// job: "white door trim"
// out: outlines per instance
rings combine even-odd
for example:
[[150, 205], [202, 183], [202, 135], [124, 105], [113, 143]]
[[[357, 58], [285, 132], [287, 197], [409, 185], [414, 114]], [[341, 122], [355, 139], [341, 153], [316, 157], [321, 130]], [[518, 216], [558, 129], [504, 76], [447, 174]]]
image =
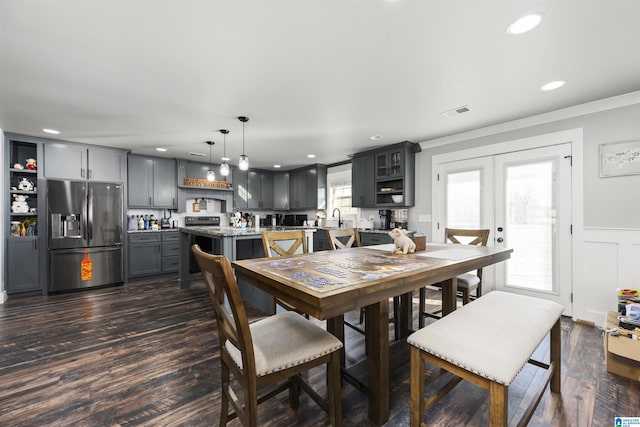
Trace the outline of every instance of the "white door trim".
[[[585, 295], [588, 290], [584, 286], [584, 232], [583, 169], [584, 160], [583, 151], [583, 128], [576, 128], [536, 136], [506, 141], [483, 146], [440, 154], [432, 155], [432, 207], [437, 206], [438, 186], [437, 177], [438, 165], [442, 163], [525, 150], [564, 143], [571, 143], [572, 160], [571, 179], [572, 206], [571, 213], [571, 221], [573, 230], [572, 247], [572, 260], [573, 320], [588, 318], [585, 308]], [[442, 222], [443, 218], [434, 218], [432, 222], [432, 235], [437, 235], [436, 225], [438, 221]]]

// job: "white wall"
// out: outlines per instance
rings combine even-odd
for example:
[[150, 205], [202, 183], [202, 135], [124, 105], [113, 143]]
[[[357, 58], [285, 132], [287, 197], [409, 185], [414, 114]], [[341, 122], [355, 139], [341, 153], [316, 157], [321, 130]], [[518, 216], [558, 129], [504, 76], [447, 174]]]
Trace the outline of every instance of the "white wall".
[[[421, 143], [422, 152], [416, 154], [416, 206], [410, 210], [410, 224], [417, 224], [418, 231], [423, 232], [431, 239], [431, 223], [418, 222], [418, 215], [431, 214], [433, 209], [431, 195], [432, 155], [440, 154], [573, 129], [583, 129], [583, 204], [575, 207], [582, 216], [584, 229], [574, 231], [574, 237], [579, 235], [578, 250], [574, 249], [573, 266], [574, 318], [591, 321], [601, 325], [605, 312], [616, 308], [616, 288], [623, 286], [640, 288], [640, 274], [637, 269], [640, 264], [640, 251], [636, 245], [628, 242], [620, 243], [620, 233], [629, 233], [636, 236], [640, 229], [640, 175], [609, 178], [599, 178], [599, 144], [640, 138], [640, 91], [621, 96], [607, 99], [546, 114]], [[606, 276], [594, 282], [592, 271], [594, 261], [602, 264], [602, 271], [608, 272]], [[587, 244], [593, 233], [584, 234], [589, 229], [598, 229], [598, 245]], [[612, 258], [611, 246], [602, 242], [606, 242], [623, 249]]]
[[[0, 304], [5, 302], [7, 298], [5, 279], [6, 250], [7, 244], [6, 242], [7, 232], [5, 225], [5, 220], [4, 215], [5, 209], [0, 209], [0, 228], [0, 260], [2, 260], [0, 263]], [[0, 129], [0, 153], [0, 165], [4, 165], [7, 166], [4, 159], [5, 147], [4, 133], [2, 129]], [[2, 173], [2, 179], [0, 179], [2, 200], [6, 200], [6, 192], [8, 187], [8, 183], [5, 180], [6, 173]]]

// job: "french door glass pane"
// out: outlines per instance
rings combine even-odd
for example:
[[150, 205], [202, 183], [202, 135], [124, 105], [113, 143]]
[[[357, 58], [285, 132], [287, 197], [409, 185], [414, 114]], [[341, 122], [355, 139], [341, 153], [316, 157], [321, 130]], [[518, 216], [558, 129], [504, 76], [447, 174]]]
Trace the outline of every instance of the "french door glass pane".
[[447, 221], [446, 223], [448, 228], [465, 228], [476, 229], [480, 228], [480, 223], [481, 201], [480, 203], [481, 177], [480, 170], [471, 170], [462, 172], [448, 173], [446, 185], [447, 191], [447, 211], [446, 209]]
[[507, 222], [506, 227], [509, 247], [514, 249], [511, 259], [507, 266], [507, 273], [506, 284], [510, 286], [533, 289], [541, 291], [553, 291], [553, 252], [555, 216], [553, 181], [553, 161], [546, 161], [536, 163], [507, 166], [506, 171], [506, 190], [505, 205]]

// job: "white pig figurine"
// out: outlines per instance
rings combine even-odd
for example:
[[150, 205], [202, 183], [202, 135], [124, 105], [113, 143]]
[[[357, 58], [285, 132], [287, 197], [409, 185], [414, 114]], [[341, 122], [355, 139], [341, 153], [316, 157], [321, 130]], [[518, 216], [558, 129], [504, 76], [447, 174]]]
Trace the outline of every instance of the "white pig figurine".
[[394, 241], [395, 246], [391, 254], [401, 254], [414, 253], [416, 246], [412, 239], [407, 236], [407, 230], [402, 229], [398, 228], [395, 228], [388, 233], [388, 234]]

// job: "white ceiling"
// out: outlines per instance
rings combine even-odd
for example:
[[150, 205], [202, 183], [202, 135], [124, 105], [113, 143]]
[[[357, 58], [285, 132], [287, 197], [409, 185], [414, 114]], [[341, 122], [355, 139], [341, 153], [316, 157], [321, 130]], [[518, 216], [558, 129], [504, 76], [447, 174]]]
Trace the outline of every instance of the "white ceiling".
[[[287, 168], [315, 162], [329, 164], [346, 160], [352, 153], [405, 140], [419, 142], [621, 94], [640, 90], [640, 0], [526, 1], [308, 0], [270, 1], [160, 1], [0, 0], [0, 129], [42, 137], [44, 127], [60, 129], [59, 139], [131, 149], [135, 153], [183, 158], [191, 151], [207, 154], [194, 160], [209, 161], [206, 140], [214, 140], [213, 162], [222, 157], [222, 128], [228, 129], [227, 154], [235, 165], [242, 150], [242, 127], [236, 116], [249, 116], [246, 128], [246, 150], [252, 167], [270, 168], [277, 162]], [[531, 12], [544, 12], [545, 18], [537, 29], [519, 36], [507, 35], [505, 29], [515, 18]], [[539, 87], [550, 80], [565, 80], [568, 84], [554, 92], [541, 92]], [[471, 112], [445, 119], [440, 113], [467, 104]], [[155, 147], [167, 147], [167, 154], [156, 153]], [[384, 136], [372, 142], [371, 135]]]

